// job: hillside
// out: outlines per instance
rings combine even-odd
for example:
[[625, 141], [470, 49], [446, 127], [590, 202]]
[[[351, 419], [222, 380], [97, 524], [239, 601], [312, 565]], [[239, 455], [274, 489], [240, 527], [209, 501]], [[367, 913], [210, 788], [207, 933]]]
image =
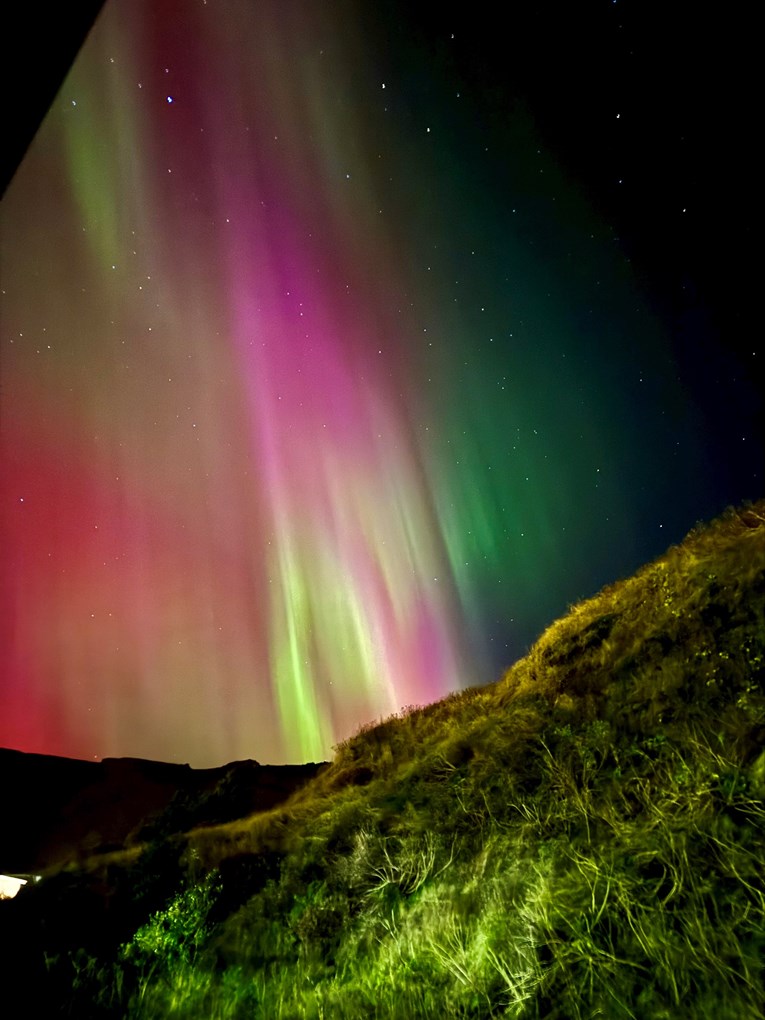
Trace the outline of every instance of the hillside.
[[315, 764], [274, 766], [247, 760], [207, 769], [134, 758], [107, 758], [97, 762], [26, 753], [0, 747], [0, 787], [3, 791], [3, 825], [0, 831], [0, 874], [48, 872], [75, 860], [120, 849], [123, 845], [143, 842], [159, 829], [168, 835], [184, 831], [192, 825], [218, 823], [272, 808], [285, 800], [324, 766]]
[[98, 857], [40, 883], [0, 906], [5, 959], [25, 985], [25, 1007], [76, 1017], [346, 1018], [607, 1018], [739, 1020], [763, 1016], [765, 944], [765, 501], [724, 515], [643, 569], [571, 609], [498, 682], [370, 726], [337, 747], [334, 761], [283, 804], [245, 819], [165, 839], [161, 825], [145, 848]]

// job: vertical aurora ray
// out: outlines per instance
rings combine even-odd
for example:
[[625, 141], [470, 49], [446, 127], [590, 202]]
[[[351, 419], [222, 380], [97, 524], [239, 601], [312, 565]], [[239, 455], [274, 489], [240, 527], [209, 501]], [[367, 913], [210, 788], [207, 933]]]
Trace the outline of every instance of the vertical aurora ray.
[[[247, 756], [270, 762], [325, 759], [360, 723], [495, 677], [537, 628], [560, 611], [563, 551], [576, 534], [575, 575], [601, 540], [581, 523], [604, 498], [616, 521], [610, 542], [629, 542], [631, 524], [617, 449], [637, 445], [607, 393], [619, 368], [607, 354], [577, 361], [576, 297], [559, 310], [547, 298], [551, 274], [496, 213], [499, 194], [459, 152], [469, 115], [455, 114], [451, 131], [425, 130], [395, 79], [384, 80], [379, 36], [362, 31], [360, 10], [352, 3], [192, 3], [187, 0], [109, 0], [3, 202], [2, 432], [4, 573], [0, 744], [83, 757], [129, 754], [209, 765]], [[592, 496], [594, 461], [608, 489]], [[612, 291], [632, 296], [628, 281], [612, 278]]]
[[[365, 322], [363, 310], [353, 311], [353, 322], [334, 308], [333, 293], [347, 302], [347, 287], [325, 278], [318, 289], [306, 257], [308, 245], [289, 245], [290, 225], [283, 220], [275, 236], [260, 221], [249, 225], [246, 238], [234, 244], [239, 258], [231, 269], [232, 325], [249, 412], [251, 448], [259, 473], [271, 542], [267, 561], [270, 670], [283, 733], [297, 733], [293, 753], [317, 756], [333, 737], [318, 694], [338, 718], [355, 702], [359, 711], [389, 713], [404, 703], [426, 701], [458, 686], [467, 669], [454, 638], [456, 621], [443, 551], [429, 536], [437, 523], [426, 507], [409, 442], [396, 425], [395, 397], [383, 380], [375, 380], [374, 356], [379, 356], [379, 339]], [[262, 269], [255, 276], [245, 270], [254, 264]], [[349, 338], [361, 353], [349, 351]], [[278, 269], [262, 270], [277, 261]]]

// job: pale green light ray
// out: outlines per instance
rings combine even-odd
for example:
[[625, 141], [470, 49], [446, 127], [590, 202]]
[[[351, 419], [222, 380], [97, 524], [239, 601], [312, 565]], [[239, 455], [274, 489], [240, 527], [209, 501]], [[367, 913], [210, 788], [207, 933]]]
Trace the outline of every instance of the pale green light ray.
[[322, 760], [332, 736], [318, 702], [313, 668], [310, 659], [312, 650], [310, 637], [313, 625], [310, 599], [305, 579], [306, 575], [292, 542], [285, 528], [279, 536], [275, 553], [276, 561], [274, 568], [279, 580], [275, 605], [272, 599], [270, 648], [272, 652], [273, 681], [275, 688], [285, 747], [300, 760]]

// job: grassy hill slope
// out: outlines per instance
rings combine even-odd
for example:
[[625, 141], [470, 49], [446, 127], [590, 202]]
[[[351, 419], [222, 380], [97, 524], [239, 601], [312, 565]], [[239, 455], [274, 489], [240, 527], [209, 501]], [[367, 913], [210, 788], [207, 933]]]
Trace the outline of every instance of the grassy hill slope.
[[[139, 859], [62, 877], [58, 892], [41, 885], [0, 906], [0, 928], [25, 932], [32, 947], [15, 953], [15, 964], [45, 997], [73, 1016], [256, 1018], [392, 1018], [666, 1018], [733, 1020], [763, 1016], [765, 940], [765, 502], [725, 514], [643, 569], [571, 609], [501, 680], [370, 726], [337, 747], [333, 763], [277, 809], [148, 847]], [[83, 925], [65, 938], [53, 924], [40, 936], [33, 923], [58, 912], [74, 884], [104, 904], [97, 938]], [[132, 884], [134, 907], [128, 925], [119, 892]]]

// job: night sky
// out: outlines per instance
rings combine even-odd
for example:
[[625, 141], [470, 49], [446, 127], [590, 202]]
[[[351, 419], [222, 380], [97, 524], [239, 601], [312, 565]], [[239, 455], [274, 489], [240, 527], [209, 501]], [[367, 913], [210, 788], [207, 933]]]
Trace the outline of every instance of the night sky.
[[763, 395], [754, 378], [761, 362], [759, 184], [755, 154], [755, 32], [739, 10], [712, 15], [689, 3], [592, 2], [501, 6], [301, 0], [108, 0], [2, 200], [0, 746], [84, 758], [129, 755], [211, 766], [246, 757], [273, 764], [323, 759], [361, 724], [496, 678], [569, 606], [664, 551], [699, 521], [763, 493]]

